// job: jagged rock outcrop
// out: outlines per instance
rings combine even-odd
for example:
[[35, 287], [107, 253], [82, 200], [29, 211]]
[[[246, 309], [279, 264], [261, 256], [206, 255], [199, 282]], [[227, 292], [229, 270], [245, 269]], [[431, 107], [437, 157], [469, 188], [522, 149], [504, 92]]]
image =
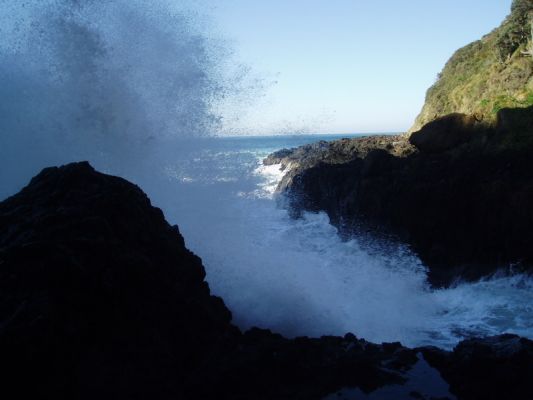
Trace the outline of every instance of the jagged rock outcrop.
[[414, 352], [399, 345], [390, 347], [370, 344], [355, 337], [289, 340], [270, 332], [256, 329], [243, 335], [231, 322], [231, 314], [220, 298], [210, 295], [201, 260], [187, 249], [177, 227], [167, 224], [160, 209], [152, 207], [148, 198], [139, 188], [123, 179], [98, 173], [86, 162], [45, 169], [18, 194], [0, 203], [0, 360], [3, 393], [17, 393], [17, 398], [96, 399], [194, 399], [211, 398], [248, 399], [319, 398], [345, 385], [352, 385], [371, 390], [383, 384], [402, 381], [401, 372], [417, 361]]
[[[408, 349], [397, 343], [373, 344], [354, 336], [286, 339], [269, 331], [255, 328], [243, 334], [231, 322], [231, 314], [220, 299], [210, 294], [200, 259], [187, 250], [177, 227], [172, 227], [138, 187], [122, 179], [98, 173], [87, 162], [43, 170], [18, 194], [0, 203], [0, 362], [3, 394], [16, 394], [17, 398], [93, 399], [320, 399], [345, 387], [357, 387], [365, 393], [386, 385], [402, 394], [402, 383], [409, 379], [409, 369], [418, 364], [421, 353], [451, 381], [453, 391], [463, 399], [478, 399], [480, 393], [510, 394], [516, 399], [527, 399], [533, 389], [531, 341], [508, 336], [464, 342], [452, 353], [432, 348]], [[426, 389], [415, 387], [417, 396], [424, 398]], [[454, 398], [446, 390], [440, 398]], [[460, 379], [464, 370], [467, 381]]]
[[437, 81], [427, 92], [425, 104], [409, 133], [420, 130], [425, 124], [451, 113], [460, 113], [468, 115], [475, 115], [478, 120], [493, 121], [501, 108], [514, 108], [533, 106], [533, 57], [528, 52], [533, 44], [533, 0], [514, 0], [510, 14], [499, 27], [479, 40], [459, 49], [446, 64]]
[[[533, 199], [533, 107], [524, 109], [503, 110], [499, 113], [496, 125], [487, 125], [467, 116], [456, 114], [438, 119], [410, 137], [411, 149], [404, 143], [401, 147], [410, 151], [394, 154], [385, 146], [368, 148], [363, 152], [357, 151], [360, 139], [334, 142], [314, 156], [315, 147], [309, 146], [276, 154], [285, 156], [280, 161], [275, 154], [265, 162], [279, 161], [291, 166], [289, 173], [282, 181], [278, 188], [292, 213], [296, 216], [302, 210], [327, 212], [332, 222], [349, 234], [359, 229], [377, 234], [388, 233], [409, 244], [429, 268], [429, 279], [435, 285], [445, 285], [458, 277], [474, 279], [515, 263], [514, 269], [533, 267], [533, 216], [530, 205]], [[342, 163], [338, 159], [338, 150], [330, 151], [344, 145], [346, 154]], [[389, 137], [389, 143], [400, 143], [401, 137]], [[376, 140], [387, 142], [385, 138]]]
[[422, 152], [431, 153], [437, 153], [449, 150], [476, 139], [476, 136], [480, 136], [481, 131], [486, 130], [486, 125], [480, 122], [476, 117], [469, 115], [455, 113], [438, 118], [422, 127], [419, 131], [413, 133], [409, 138], [409, 142]]
[[475, 279], [492, 272], [498, 268], [533, 269], [533, 251], [529, 245], [533, 239], [533, 217], [528, 206], [533, 200], [533, 62], [530, 52], [533, 40], [533, 0], [514, 0], [510, 14], [500, 26], [482, 39], [457, 51], [446, 65], [436, 84], [428, 90], [425, 106], [407, 135], [347, 140], [280, 151], [266, 159], [265, 163], [281, 162], [287, 172], [278, 187], [292, 215], [298, 216], [302, 210], [326, 211], [332, 222], [349, 235], [361, 230], [407, 242], [430, 268], [429, 280], [436, 285], [446, 284], [458, 277]]
[[237, 330], [230, 325], [231, 315], [219, 298], [210, 296], [201, 260], [186, 249], [180, 232], [165, 221], [161, 210], [152, 207], [148, 198], [139, 188], [120, 178], [97, 173], [86, 162], [59, 168], [45, 169], [18, 194], [0, 203], [0, 360], [4, 384], [15, 383], [22, 399], [26, 390], [48, 398], [101, 398], [103, 393], [121, 398], [153, 398], [147, 389], [157, 387], [156, 398], [181, 396], [179, 385], [169, 385], [175, 378], [186, 382], [188, 373], [200, 367], [205, 358], [220, 351], [221, 347], [237, 335]]
[[533, 387], [524, 384], [524, 382], [533, 378], [533, 342], [514, 335], [501, 335], [501, 336], [479, 339], [472, 339], [461, 342], [451, 354], [434, 348], [424, 348], [422, 352], [431, 365], [438, 367], [442, 374], [451, 385], [451, 390], [461, 399], [520, 399], [533, 398]]
[[263, 160], [264, 165], [280, 164], [280, 167], [285, 173], [277, 189], [280, 193], [291, 187], [293, 178], [297, 176], [303, 171], [323, 163], [330, 165], [339, 165], [351, 162], [357, 159], [363, 159], [371, 152], [377, 150], [382, 150], [389, 154], [399, 157], [405, 157], [416, 151], [415, 147], [409, 143], [405, 136], [401, 135], [378, 135], [354, 139], [343, 139], [330, 142], [322, 141], [292, 149], [283, 149], [273, 153]]

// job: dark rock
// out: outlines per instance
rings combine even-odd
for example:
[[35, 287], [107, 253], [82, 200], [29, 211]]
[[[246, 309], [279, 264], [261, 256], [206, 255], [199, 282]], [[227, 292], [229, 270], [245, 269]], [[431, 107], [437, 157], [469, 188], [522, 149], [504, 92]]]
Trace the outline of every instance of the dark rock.
[[528, 110], [516, 109], [502, 109], [497, 116], [496, 135], [497, 141], [501, 147], [514, 149], [519, 151], [524, 148], [533, 149], [533, 116], [532, 107]]
[[376, 135], [354, 139], [342, 139], [330, 142], [322, 141], [292, 149], [283, 149], [272, 154], [263, 160], [264, 165], [281, 164], [281, 170], [287, 171], [279, 185], [278, 190], [282, 191], [292, 185], [292, 180], [302, 172], [323, 163], [330, 165], [344, 164], [356, 160], [364, 159], [369, 153], [377, 150], [381, 150], [399, 157], [404, 157], [411, 154], [417, 150], [408, 142], [405, 137], [397, 135]]
[[[266, 399], [319, 398], [346, 385], [354, 385], [370, 390], [387, 383], [401, 381], [400, 371], [383, 368], [381, 364], [411, 351], [400, 346], [386, 349], [357, 340], [354, 336], [288, 340], [267, 330], [254, 329], [243, 335], [230, 323], [231, 314], [220, 299], [210, 295], [201, 260], [186, 249], [177, 226], [170, 226], [141, 190], [123, 179], [98, 173], [86, 162], [45, 169], [18, 194], [0, 203], [0, 361], [3, 393], [17, 393], [19, 398], [134, 399], [201, 398]], [[409, 366], [403, 361], [401, 369]]]
[[[3, 394], [16, 393], [16, 398], [101, 399], [319, 399], [348, 386], [369, 393], [385, 385], [402, 384], [411, 368], [417, 363], [417, 350], [406, 349], [400, 343], [372, 344], [347, 333], [344, 337], [300, 338], [290, 340], [268, 330], [254, 328], [243, 334], [231, 324], [231, 314], [219, 298], [211, 296], [200, 259], [186, 249], [177, 226], [170, 226], [141, 190], [123, 179], [98, 173], [87, 162], [45, 169], [18, 194], [0, 203], [0, 365]], [[531, 370], [531, 342], [513, 337], [503, 343], [499, 338], [461, 343], [453, 354], [434, 349], [425, 348], [428, 357], [457, 388], [457, 393], [485, 393], [483, 377], [492, 378], [494, 370], [502, 373], [489, 384], [495, 393], [505, 393], [509, 381], [529, 395], [533, 380], [525, 381]], [[463, 383], [459, 372], [464, 370], [471, 382]], [[470, 375], [469, 366], [480, 366], [476, 375]], [[516, 395], [518, 388], [507, 392]]]
[[420, 130], [411, 134], [409, 141], [422, 152], [435, 153], [446, 151], [468, 142], [473, 138], [481, 127], [479, 122], [475, 117], [462, 114], [451, 114], [437, 119], [427, 124]]
[[[475, 279], [493, 272], [497, 269], [514, 264], [516, 270], [533, 268], [533, 212], [530, 206], [533, 202], [533, 144], [533, 131], [529, 130], [533, 120], [533, 107], [522, 109], [501, 111], [498, 125], [484, 128], [472, 119], [464, 121], [464, 117], [455, 115], [428, 125], [412, 141], [419, 147], [418, 151], [406, 150], [396, 153], [384, 147], [365, 146], [364, 153], [358, 151], [357, 139], [352, 140], [349, 147], [341, 141], [330, 143], [330, 149], [344, 147], [344, 151], [321, 151], [318, 162], [306, 162], [317, 158], [312, 147], [295, 149], [289, 159], [292, 166], [278, 188], [291, 213], [297, 217], [302, 210], [327, 212], [331, 221], [347, 235], [362, 229], [408, 243], [430, 269], [429, 280], [436, 285], [447, 284], [457, 278]], [[449, 128], [459, 124], [462, 128], [450, 136]], [[401, 143], [401, 137], [390, 137], [390, 143]], [[300, 163], [297, 155], [305, 151], [304, 163]], [[338, 157], [339, 153], [345, 154], [341, 162]], [[407, 145], [397, 146], [403, 149], [410, 149]]]
[[0, 203], [0, 351], [4, 383], [17, 383], [20, 398], [26, 390], [62, 398], [100, 398], [113, 393], [122, 398], [153, 397], [146, 390], [150, 389], [156, 397], [177, 397], [183, 388], [171, 383], [177, 376], [185, 377], [206, 357], [219, 351], [221, 341], [227, 346], [239, 333], [230, 323], [231, 315], [220, 299], [210, 295], [201, 260], [186, 249], [181, 234], [165, 221], [161, 210], [151, 206], [148, 198], [139, 188], [122, 179], [97, 173], [86, 162], [59, 168], [44, 169], [22, 192]]
[[440, 371], [442, 375], [450, 384], [451, 391], [461, 399], [511, 399], [533, 399], [533, 342], [515, 335], [502, 335], [483, 339], [472, 339], [461, 342], [452, 353], [447, 353], [434, 348], [427, 348], [422, 350], [425, 358], [429, 363]]

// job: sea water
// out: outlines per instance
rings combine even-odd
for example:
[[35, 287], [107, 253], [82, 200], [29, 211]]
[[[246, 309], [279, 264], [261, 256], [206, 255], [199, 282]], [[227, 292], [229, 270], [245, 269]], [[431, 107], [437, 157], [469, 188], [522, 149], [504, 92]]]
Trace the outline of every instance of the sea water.
[[265, 137], [230, 137], [198, 141], [189, 151], [170, 151], [160, 180], [151, 180], [144, 185], [171, 222], [179, 224], [188, 247], [202, 258], [207, 271], [207, 279], [214, 294], [222, 297], [233, 314], [234, 322], [243, 329], [257, 326], [274, 330], [288, 336], [342, 335], [348, 331], [373, 342], [398, 341], [410, 346], [434, 345], [449, 349], [462, 339], [474, 336], [494, 335], [508, 332], [530, 337], [533, 333], [533, 281], [525, 276], [495, 276], [473, 283], [458, 282], [449, 289], [431, 289], [426, 280], [426, 269], [417, 256], [405, 245], [358, 237], [342, 240], [325, 213], [305, 213], [301, 219], [293, 219], [276, 201], [275, 187], [283, 175], [278, 166], [262, 166], [262, 159], [271, 152], [321, 140], [332, 140], [342, 137], [327, 135], [281, 135]]
[[464, 337], [512, 332], [529, 337], [533, 336], [532, 281], [524, 276], [495, 276], [476, 283], [459, 283], [450, 289], [434, 290], [427, 285], [425, 265], [404, 244], [376, 242], [364, 236], [342, 241], [324, 213], [308, 213], [295, 220], [277, 205], [274, 190], [282, 174], [276, 166], [264, 167], [260, 160], [272, 151], [334, 137], [280, 135], [269, 137], [209, 138], [210, 133], [220, 133], [227, 114], [216, 111], [230, 108], [240, 116], [242, 103], [259, 96], [255, 79], [246, 78], [248, 69], [235, 62], [225, 40], [203, 23], [194, 9], [196, 2], [165, 0], [72, 1], [68, 0], [0, 0], [0, 57], [0, 200], [19, 191], [43, 167], [88, 159], [98, 170], [127, 178], [142, 187], [171, 223], [179, 225], [188, 246], [203, 259], [212, 293], [221, 296], [233, 313], [234, 322], [244, 330], [255, 325], [291, 336], [353, 333], [371, 341], [401, 341], [408, 346], [431, 344], [449, 348]]

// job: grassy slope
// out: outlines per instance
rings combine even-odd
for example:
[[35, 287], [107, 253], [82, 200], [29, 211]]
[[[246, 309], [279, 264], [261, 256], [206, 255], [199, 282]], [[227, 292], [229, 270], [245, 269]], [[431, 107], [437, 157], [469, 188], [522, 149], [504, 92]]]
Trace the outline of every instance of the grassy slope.
[[418, 130], [425, 124], [439, 117], [455, 112], [475, 115], [480, 119], [490, 122], [495, 120], [498, 111], [503, 108], [527, 107], [533, 105], [533, 58], [521, 54], [532, 45], [530, 20], [533, 10], [533, 0], [514, 0], [512, 7], [512, 12], [499, 27], [481, 39], [458, 50], [446, 64], [437, 81], [426, 93], [426, 102], [422, 110], [410, 132]]

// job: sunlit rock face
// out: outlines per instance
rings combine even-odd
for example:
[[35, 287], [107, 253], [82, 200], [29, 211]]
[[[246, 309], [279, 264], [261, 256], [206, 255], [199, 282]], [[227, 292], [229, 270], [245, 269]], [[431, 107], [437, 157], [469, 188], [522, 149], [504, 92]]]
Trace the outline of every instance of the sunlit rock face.
[[438, 77], [437, 81], [427, 92], [425, 104], [414, 124], [409, 131], [410, 133], [420, 130], [422, 126], [435, 119], [453, 113], [460, 113], [476, 116], [479, 120], [494, 121], [499, 110], [506, 107], [516, 108], [533, 105], [533, 59], [528, 53], [533, 42], [531, 24], [533, 5], [532, 0], [514, 0], [510, 14], [499, 27], [480, 39], [458, 50], [447, 63]]

